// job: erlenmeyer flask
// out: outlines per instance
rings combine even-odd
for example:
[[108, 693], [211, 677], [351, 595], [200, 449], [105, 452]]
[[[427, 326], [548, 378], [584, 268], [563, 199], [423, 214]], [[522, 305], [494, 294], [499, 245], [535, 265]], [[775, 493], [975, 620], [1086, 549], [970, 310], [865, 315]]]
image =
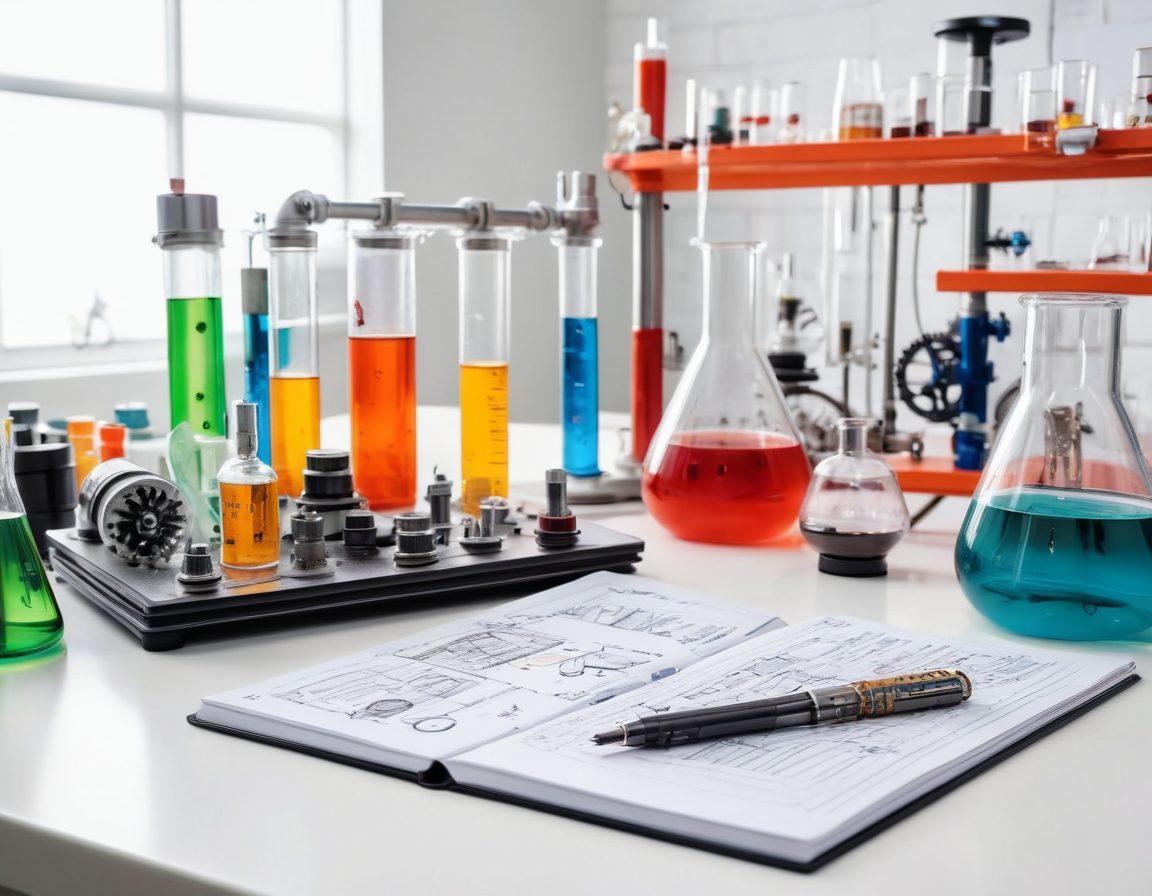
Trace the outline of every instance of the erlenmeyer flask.
[[27, 657], [52, 647], [60, 641], [63, 629], [62, 618], [38, 552], [14, 478], [9, 430], [10, 421], [6, 420], [0, 432], [0, 661]]
[[1121, 398], [1119, 382], [1122, 313], [1127, 300], [1113, 296], [1064, 294], [1023, 296], [1026, 310], [1024, 368], [1020, 395], [1001, 429], [960, 533], [955, 552], [956, 573], [969, 600], [989, 618], [1011, 630], [1027, 635], [1082, 640], [1127, 637], [1152, 625], [1152, 478]]
[[778, 537], [794, 526], [810, 475], [807, 458], [773, 372], [756, 345], [753, 306], [758, 254], [763, 244], [741, 242], [697, 242], [703, 254], [704, 312], [702, 335], [652, 441], [645, 462], [642, 483], [643, 498], [652, 515], [673, 534], [689, 540], [733, 544], [759, 544]]

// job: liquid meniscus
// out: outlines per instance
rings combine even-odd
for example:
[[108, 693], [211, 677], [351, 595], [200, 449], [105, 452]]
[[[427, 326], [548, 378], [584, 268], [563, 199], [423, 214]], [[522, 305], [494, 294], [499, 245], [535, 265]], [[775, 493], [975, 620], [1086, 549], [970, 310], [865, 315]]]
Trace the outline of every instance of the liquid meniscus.
[[62, 619], [25, 515], [21, 513], [0, 511], [0, 660], [23, 658], [50, 648], [61, 640], [63, 629]]
[[1110, 639], [1131, 636], [1152, 626], [1152, 500], [1093, 489], [1065, 489], [1035, 486], [1003, 491], [971, 504], [955, 550], [955, 565], [962, 588], [975, 607], [998, 624], [1024, 635], [1078, 640]]
[[367, 500], [371, 509], [378, 510], [410, 506], [416, 501], [416, 425], [415, 336], [368, 337], [352, 336], [349, 341], [351, 431], [352, 435], [352, 466], [357, 492]]
[[222, 529], [221, 564], [238, 568], [253, 568], [274, 566], [279, 562], [280, 548], [278, 492], [275, 482], [237, 483], [220, 482], [221, 525]]
[[645, 471], [642, 481], [642, 497], [651, 514], [674, 535], [688, 540], [729, 544], [760, 544], [783, 536], [796, 522], [811, 474], [803, 446], [788, 436], [768, 432], [719, 430], [684, 432], [672, 437], [654, 471]]
[[508, 365], [504, 363], [460, 364], [461, 459], [463, 480], [461, 506], [464, 512], [475, 516], [479, 514], [479, 504], [485, 497], [496, 496], [506, 497], [508, 493]]
[[566, 471], [574, 476], [594, 476], [600, 473], [598, 462], [598, 387], [597, 318], [565, 317], [563, 321], [562, 351], [563, 355], [563, 382], [562, 397], [563, 429], [563, 464]]

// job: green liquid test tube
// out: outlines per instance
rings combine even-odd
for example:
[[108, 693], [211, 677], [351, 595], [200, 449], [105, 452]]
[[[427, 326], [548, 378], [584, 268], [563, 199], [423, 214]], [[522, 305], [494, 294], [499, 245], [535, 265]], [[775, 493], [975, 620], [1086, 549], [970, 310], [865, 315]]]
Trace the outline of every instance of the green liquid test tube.
[[167, 315], [168, 359], [170, 394], [170, 429], [186, 421], [194, 434], [226, 436], [227, 432], [227, 412], [224, 371], [220, 249], [223, 243], [222, 232], [218, 227], [216, 197], [205, 194], [185, 194], [182, 179], [172, 179], [172, 193], [157, 196], [158, 233], [154, 240], [163, 251]]

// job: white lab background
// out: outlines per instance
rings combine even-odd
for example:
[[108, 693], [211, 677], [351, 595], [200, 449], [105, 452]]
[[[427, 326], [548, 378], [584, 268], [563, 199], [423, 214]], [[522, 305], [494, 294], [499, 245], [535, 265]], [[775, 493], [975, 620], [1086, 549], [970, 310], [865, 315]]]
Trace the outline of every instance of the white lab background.
[[[165, 153], [165, 112], [140, 106], [105, 104], [85, 95], [89, 82], [133, 94], [163, 91], [173, 78], [165, 51], [177, 39], [184, 50], [184, 164], [189, 189], [219, 193], [226, 235], [225, 312], [232, 325], [229, 397], [239, 397], [239, 267], [253, 210], [267, 211], [298, 187], [361, 199], [397, 190], [416, 202], [451, 202], [470, 194], [508, 205], [553, 200], [555, 172], [572, 167], [600, 171], [610, 101], [631, 104], [631, 44], [642, 37], [645, 15], [663, 17], [669, 46], [668, 134], [682, 130], [684, 78], [727, 88], [759, 78], [806, 83], [808, 119], [823, 128], [830, 115], [838, 57], [875, 53], [888, 86], [935, 64], [934, 20], [989, 10], [964, 0], [668, 0], [452, 0], [295, 2], [200, 0], [111, 0], [96, 7], [81, 0], [0, 0], [0, 400], [37, 399], [49, 417], [88, 412], [107, 418], [117, 400], [146, 399], [160, 420], [166, 416], [161, 270], [153, 245], [154, 202], [174, 164]], [[994, 50], [996, 124], [1012, 125], [1016, 72], [1063, 58], [1089, 58], [1099, 65], [1098, 98], [1126, 92], [1132, 48], [1152, 44], [1152, 6], [1143, 0], [1004, 0], [992, 11], [1030, 19], [1032, 37]], [[544, 235], [533, 235], [513, 247], [511, 414], [516, 420], [555, 421], [558, 407], [558, 322], [556, 252]], [[992, 226], [1041, 230], [1065, 258], [1085, 259], [1100, 215], [1146, 212], [1152, 205], [1152, 183], [1139, 180], [993, 186]], [[767, 240], [771, 256], [792, 250], [805, 295], [820, 307], [816, 276], [820, 253], [820, 190], [723, 194], [712, 201], [714, 223], [730, 234]], [[456, 260], [453, 239], [440, 234], [418, 253], [418, 395], [424, 405], [456, 402]], [[601, 403], [608, 410], [628, 409], [631, 237], [629, 218], [602, 176], [599, 181], [604, 241], [600, 267]], [[669, 195], [665, 324], [689, 353], [700, 332], [699, 262], [692, 248], [695, 197]], [[919, 280], [925, 327], [945, 330], [959, 302], [933, 290], [936, 269], [960, 266], [960, 187], [929, 187]], [[345, 411], [344, 236], [338, 224], [322, 227], [322, 401], [325, 414]], [[1135, 398], [1152, 364], [1152, 306], [1135, 298], [1129, 322], [1128, 389]], [[77, 349], [93, 294], [107, 283], [116, 343]], [[1013, 296], [994, 295], [991, 310], [1012, 316], [1017, 334], [993, 350], [1002, 388], [1018, 371], [1021, 319]], [[910, 297], [908, 189], [904, 191], [900, 300], [906, 310]], [[288, 109], [298, 120], [273, 122], [220, 114], [245, 105]], [[65, 99], [20, 91], [45, 82], [82, 85]], [[63, 42], [38, 38], [58, 20], [75, 23]], [[909, 314], [899, 315], [897, 350], [916, 336]], [[99, 53], [84, 52], [83, 34], [99, 31]], [[182, 35], [165, 26], [173, 8], [182, 9]], [[131, 190], [111, 195], [103, 184], [119, 178]]]

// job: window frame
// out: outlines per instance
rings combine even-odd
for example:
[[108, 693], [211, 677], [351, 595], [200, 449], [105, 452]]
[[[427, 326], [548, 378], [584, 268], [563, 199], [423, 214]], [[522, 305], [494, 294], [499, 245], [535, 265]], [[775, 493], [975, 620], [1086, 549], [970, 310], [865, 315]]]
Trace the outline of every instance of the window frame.
[[[380, 6], [367, 0], [325, 0], [339, 4], [341, 24], [341, 101], [338, 113], [324, 114], [250, 103], [195, 99], [184, 94], [182, 29], [184, 0], [164, 0], [165, 89], [156, 91], [0, 73], [0, 91], [159, 110], [164, 116], [168, 171], [183, 173], [185, 157], [185, 115], [198, 113], [319, 126], [331, 131], [339, 146], [337, 165], [339, 189], [347, 196], [355, 160], [376, 158], [382, 182], [382, 76], [375, 89], [355, 88], [350, 77], [352, 60], [373, 60], [380, 66], [382, 27]], [[0, 331], [0, 381], [35, 379], [35, 370], [43, 370], [48, 378], [58, 378], [62, 368], [76, 367], [76, 375], [90, 375], [131, 366], [143, 370], [163, 368], [166, 355], [166, 339], [123, 339], [106, 346], [57, 345], [26, 348], [6, 348]], [[353, 112], [370, 117], [366, 123], [354, 127]], [[308, 64], [304, 53], [300, 64]], [[158, 279], [157, 296], [162, 295]]]

